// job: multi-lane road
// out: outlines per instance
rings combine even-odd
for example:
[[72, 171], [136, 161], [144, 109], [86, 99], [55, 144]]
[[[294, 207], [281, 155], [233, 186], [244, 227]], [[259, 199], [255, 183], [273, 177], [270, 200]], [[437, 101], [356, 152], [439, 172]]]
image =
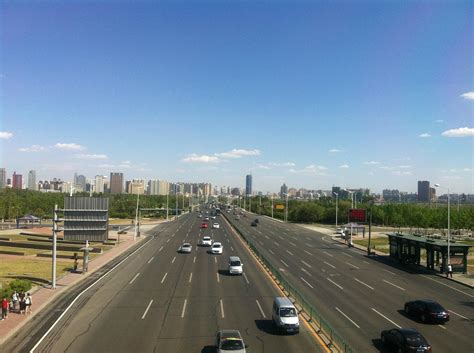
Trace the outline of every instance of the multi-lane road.
[[[379, 257], [368, 258], [365, 253], [335, 241], [329, 236], [299, 227], [246, 213], [240, 220], [227, 213], [228, 220], [245, 235], [254, 245], [282, 274], [323, 316], [357, 352], [369, 352], [386, 351], [380, 341], [380, 333], [383, 329], [397, 327], [414, 327], [424, 335], [432, 345], [434, 352], [474, 352], [474, 290], [430, 274], [405, 270]], [[403, 311], [404, 303], [409, 300], [427, 298], [437, 300], [451, 313], [449, 322], [445, 325], [423, 324], [406, 317]], [[258, 227], [251, 227], [250, 222], [259, 217]]]
[[[8, 351], [29, 351], [36, 345], [34, 352], [160, 352], [167, 353], [214, 352], [215, 332], [222, 329], [239, 329], [251, 352], [323, 352], [327, 351], [312, 330], [302, 322], [299, 334], [287, 336], [275, 334], [271, 322], [271, 309], [273, 298], [282, 294], [249, 252], [242, 241], [223, 219], [216, 219], [222, 226], [218, 229], [200, 229], [201, 220], [196, 213], [191, 213], [163, 226], [155, 228], [144, 245], [127, 258], [109, 274], [70, 305], [71, 299], [63, 305], [58, 304], [57, 310], [66, 314], [46, 336], [45, 331], [52, 326], [56, 319], [42, 320], [41, 314], [5, 347]], [[223, 242], [224, 248], [223, 255], [210, 255], [207, 247], [197, 247], [199, 238], [210, 234], [213, 240]], [[244, 276], [230, 276], [226, 273], [229, 255], [239, 255], [244, 265]], [[191, 254], [176, 253], [178, 248], [185, 241], [194, 245]], [[65, 313], [67, 303], [70, 307]]]

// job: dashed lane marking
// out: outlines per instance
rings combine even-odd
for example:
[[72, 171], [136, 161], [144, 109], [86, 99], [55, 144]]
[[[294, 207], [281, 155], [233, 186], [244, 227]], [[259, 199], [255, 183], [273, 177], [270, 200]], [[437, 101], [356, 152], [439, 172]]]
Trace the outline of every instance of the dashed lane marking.
[[153, 302], [153, 298], [149, 303], [146, 309], [141, 318], [143, 320], [146, 316], [147, 313]]

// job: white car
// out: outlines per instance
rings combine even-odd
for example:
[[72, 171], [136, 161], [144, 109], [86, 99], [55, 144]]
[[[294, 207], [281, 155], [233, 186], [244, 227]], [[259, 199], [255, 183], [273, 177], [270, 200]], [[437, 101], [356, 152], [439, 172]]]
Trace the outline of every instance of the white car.
[[212, 228], [219, 229], [220, 227], [221, 226], [217, 223], [213, 223]]
[[184, 243], [179, 247], [178, 251], [182, 253], [191, 253], [192, 249], [192, 245], [189, 243]]
[[223, 252], [223, 247], [221, 243], [220, 242], [216, 242], [212, 244], [211, 251], [212, 254], [222, 254]]
[[212, 240], [210, 236], [205, 236], [201, 239], [200, 244], [202, 246], [211, 246], [212, 244]]
[[211, 219], [216, 219], [216, 216], [214, 214], [212, 217], [211, 215]]

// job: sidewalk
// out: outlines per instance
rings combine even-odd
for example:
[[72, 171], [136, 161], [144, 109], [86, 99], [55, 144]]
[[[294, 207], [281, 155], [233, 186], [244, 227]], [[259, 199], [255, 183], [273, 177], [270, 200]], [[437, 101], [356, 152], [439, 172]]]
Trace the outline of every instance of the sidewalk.
[[[32, 313], [28, 315], [22, 315], [12, 312], [8, 313], [8, 318], [0, 322], [0, 345], [20, 329], [32, 318], [36, 315], [59, 295], [71, 287], [88, 277], [109, 262], [126, 251], [134, 245], [142, 241], [148, 237], [142, 236], [133, 241], [133, 231], [128, 234], [120, 235], [120, 243], [110, 250], [90, 261], [88, 268], [88, 272], [84, 274], [78, 273], [69, 273], [58, 278], [56, 282], [57, 286], [55, 290], [51, 289], [50, 285], [44, 287], [40, 286], [32, 288], [29, 292], [32, 296]], [[140, 226], [141, 233], [145, 233], [157, 224], [149, 225]], [[110, 237], [114, 239], [117, 235], [116, 232], [110, 232]]]
[[[465, 285], [471, 288], [474, 288], [474, 274], [470, 274], [454, 273], [452, 278], [448, 278], [443, 274], [436, 271], [430, 271], [428, 272], [433, 273], [440, 277]], [[321, 233], [325, 234], [329, 236], [334, 240], [344, 244], [346, 244], [345, 240], [336, 234], [334, 229], [319, 227], [311, 225], [303, 224], [297, 224], [298, 226]], [[353, 247], [358, 249], [367, 253], [367, 248], [363, 246], [357, 244], [353, 244]], [[372, 250], [372, 252], [380, 256], [388, 256], [388, 254], [376, 250]]]

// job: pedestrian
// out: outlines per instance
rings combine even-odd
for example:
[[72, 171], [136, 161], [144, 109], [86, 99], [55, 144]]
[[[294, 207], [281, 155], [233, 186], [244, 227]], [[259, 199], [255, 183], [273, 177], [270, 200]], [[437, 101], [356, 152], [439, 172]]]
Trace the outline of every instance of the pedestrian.
[[2, 313], [1, 320], [2, 320], [6, 319], [8, 315], [9, 301], [7, 296], [4, 296], [3, 300], [2, 301]]
[[32, 302], [32, 298], [30, 294], [31, 293], [27, 293], [25, 300], [25, 310], [26, 314], [30, 314], [32, 312], [31, 309]]
[[19, 300], [19, 296], [16, 290], [15, 290], [12, 295], [12, 305], [13, 311], [17, 311], [17, 308]]
[[21, 291], [19, 295], [19, 313], [21, 314], [25, 314], [26, 306], [25, 299], [25, 295], [23, 291]]
[[450, 264], [448, 264], [447, 268], [447, 272], [446, 276], [452, 278], [452, 273], [453, 273], [452, 269], [452, 265]]

